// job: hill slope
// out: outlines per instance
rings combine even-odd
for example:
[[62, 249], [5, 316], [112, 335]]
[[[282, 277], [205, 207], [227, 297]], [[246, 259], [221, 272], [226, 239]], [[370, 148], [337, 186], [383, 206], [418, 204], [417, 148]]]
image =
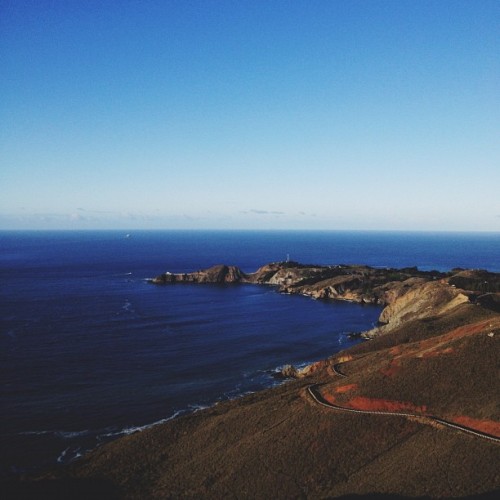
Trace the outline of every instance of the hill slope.
[[[500, 416], [498, 412], [498, 381], [500, 322], [495, 291], [459, 288], [455, 272], [447, 276], [404, 271], [385, 273], [360, 266], [352, 273], [329, 276], [323, 267], [274, 267], [248, 278], [232, 267], [211, 274], [227, 283], [228, 272], [234, 279], [275, 284], [290, 293], [320, 294], [330, 286], [345, 299], [373, 297], [388, 304], [381, 317], [385, 323], [365, 335], [374, 339], [303, 369], [298, 378], [279, 387], [219, 405], [124, 438], [102, 447], [68, 468], [39, 478], [39, 482], [10, 485], [13, 490], [25, 489], [24, 493], [63, 489], [67, 493], [106, 493], [109, 498], [318, 498], [380, 494], [410, 497], [455, 498], [492, 493], [500, 488]], [[323, 402], [368, 413], [344, 411], [319, 404], [307, 389], [314, 385]], [[431, 420], [430, 415], [478, 432], [470, 434]], [[459, 271], [463, 284], [476, 284], [476, 273]], [[385, 414], [394, 412], [414, 415], [410, 417]], [[493, 284], [499, 276], [490, 275]]]

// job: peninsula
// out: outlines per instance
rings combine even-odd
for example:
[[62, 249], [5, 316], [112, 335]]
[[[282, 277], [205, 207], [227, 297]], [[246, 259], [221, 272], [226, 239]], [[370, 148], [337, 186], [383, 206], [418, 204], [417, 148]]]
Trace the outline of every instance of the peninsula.
[[233, 266], [222, 265], [186, 274], [165, 273], [151, 280], [155, 285], [180, 286], [184, 283], [214, 284], [243, 283], [274, 286], [280, 293], [301, 294], [320, 300], [345, 300], [384, 306], [378, 326], [362, 335], [367, 341], [334, 355], [326, 352], [324, 358], [302, 370], [290, 368], [287, 373], [294, 378], [278, 387], [224, 403], [123, 438], [99, 448], [68, 467], [11, 487], [20, 492], [58, 491], [105, 494], [109, 498], [328, 498], [349, 495], [392, 495], [399, 497], [462, 498], [467, 497], [488, 498], [500, 489], [500, 421], [499, 408], [500, 274], [480, 270], [420, 271], [416, 268], [382, 269], [365, 266], [312, 266], [291, 262], [269, 263], [250, 275]]

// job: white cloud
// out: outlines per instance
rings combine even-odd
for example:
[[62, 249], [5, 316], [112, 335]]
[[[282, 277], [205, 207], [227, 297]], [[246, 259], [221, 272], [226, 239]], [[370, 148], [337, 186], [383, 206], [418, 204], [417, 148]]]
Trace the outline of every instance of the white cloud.
[[252, 213], [260, 215], [285, 215], [285, 212], [281, 211], [273, 211], [258, 209], [251, 209], [248, 211], [242, 213]]

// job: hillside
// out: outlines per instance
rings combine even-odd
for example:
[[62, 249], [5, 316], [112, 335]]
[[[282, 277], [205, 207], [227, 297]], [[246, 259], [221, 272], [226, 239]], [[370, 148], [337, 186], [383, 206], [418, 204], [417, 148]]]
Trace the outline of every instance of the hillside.
[[[423, 273], [414, 268], [402, 270], [381, 270], [360, 266], [302, 266], [293, 262], [266, 265], [251, 276], [227, 265], [201, 272], [181, 281], [222, 283], [243, 281], [277, 286], [281, 292], [385, 304], [380, 325], [363, 335], [371, 340], [318, 362], [297, 373], [297, 378], [276, 388], [221, 404], [117, 440], [100, 448], [65, 469], [9, 486], [12, 493], [37, 496], [49, 492], [53, 498], [61, 493], [82, 498], [105, 493], [107, 498], [324, 498], [352, 495], [393, 495], [399, 497], [460, 498], [475, 496], [487, 498], [500, 488], [500, 418], [498, 404], [498, 380], [500, 325], [497, 274], [459, 270], [449, 273]], [[168, 281], [157, 278], [156, 283], [176, 283], [175, 277]]]

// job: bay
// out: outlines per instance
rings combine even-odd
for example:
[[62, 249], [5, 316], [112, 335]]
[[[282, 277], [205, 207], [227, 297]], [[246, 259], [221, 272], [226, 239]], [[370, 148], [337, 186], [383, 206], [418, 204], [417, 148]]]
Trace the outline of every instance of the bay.
[[417, 266], [421, 269], [483, 268], [500, 272], [500, 235], [496, 233], [442, 233], [274, 231], [165, 231], [0, 232], [0, 355], [2, 416], [0, 423], [1, 465], [3, 475], [71, 460], [103, 442], [166, 419], [278, 383], [272, 374], [284, 363], [303, 364], [325, 357], [354, 343], [345, 334], [371, 328], [381, 312], [377, 307], [343, 303], [313, 301], [304, 297], [279, 295], [273, 288], [248, 285], [188, 285], [156, 287], [145, 280], [163, 272], [188, 272], [220, 263], [235, 264], [248, 273], [269, 262], [290, 258], [307, 264], [364, 264], [387, 267]]

